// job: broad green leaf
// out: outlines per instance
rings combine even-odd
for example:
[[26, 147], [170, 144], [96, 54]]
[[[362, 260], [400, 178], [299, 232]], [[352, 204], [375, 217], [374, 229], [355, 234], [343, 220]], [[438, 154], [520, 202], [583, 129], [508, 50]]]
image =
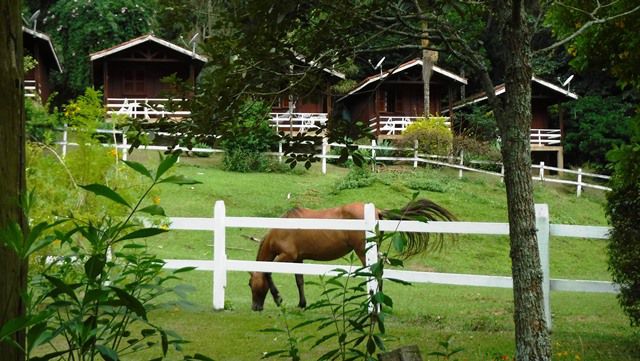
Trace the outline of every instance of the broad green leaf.
[[123, 161], [124, 163], [132, 169], [141, 174], [151, 179], [153, 179], [153, 178], [149, 170], [142, 164], [138, 162], [132, 161]]
[[116, 192], [110, 188], [104, 185], [95, 183], [93, 184], [85, 185], [81, 185], [80, 187], [97, 195], [105, 197], [115, 202], [127, 206], [125, 207], [131, 208], [127, 201], [120, 195]]
[[155, 180], [158, 181], [162, 175], [168, 171], [177, 161], [179, 156], [176, 154], [172, 154], [164, 158], [158, 166], [155, 176]]
[[138, 212], [149, 213], [147, 214], [153, 215], [166, 216], [163, 208], [155, 204], [139, 209]]
[[119, 361], [119, 358], [116, 351], [115, 351], [109, 347], [104, 345], [96, 345], [96, 348], [102, 357], [105, 361]]
[[69, 350], [57, 351], [41, 356], [34, 357], [30, 357], [29, 361], [47, 361], [53, 359], [57, 359], [61, 356], [68, 353], [72, 352], [74, 350]]
[[206, 356], [199, 353], [196, 353], [192, 356], [187, 356], [186, 355], [185, 360], [190, 360], [207, 361], [214, 361], [214, 360]]
[[157, 228], [144, 228], [132, 232], [122, 237], [115, 242], [119, 242], [125, 240], [150, 237], [160, 234], [168, 231], [163, 229]]
[[399, 232], [397, 232], [393, 234], [392, 239], [392, 244], [396, 252], [401, 253], [403, 252], [406, 246], [406, 241], [405, 237]]
[[193, 271], [194, 270], [198, 268], [196, 267], [185, 267], [177, 269], [172, 272], [174, 274], [180, 273]]
[[111, 286], [111, 289], [115, 292], [119, 299], [125, 307], [130, 310], [143, 319], [146, 320], [146, 310], [143, 304], [136, 298], [124, 290], [116, 287]]
[[162, 179], [157, 183], [167, 183], [181, 185], [201, 184], [202, 182], [188, 178], [182, 175], [173, 175]]
[[106, 261], [103, 255], [92, 255], [87, 261], [84, 266], [85, 272], [90, 281], [94, 281], [102, 272], [106, 263]]

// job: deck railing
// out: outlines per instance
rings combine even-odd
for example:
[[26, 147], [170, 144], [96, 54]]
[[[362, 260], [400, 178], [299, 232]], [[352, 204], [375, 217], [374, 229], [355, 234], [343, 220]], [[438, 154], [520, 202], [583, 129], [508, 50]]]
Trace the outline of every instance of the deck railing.
[[[419, 119], [424, 119], [424, 117], [402, 116], [378, 116], [380, 117], [375, 117], [369, 120], [369, 124], [371, 128], [375, 131], [379, 130], [381, 135], [399, 135], [411, 124]], [[450, 127], [450, 118], [445, 116], [445, 125]], [[378, 126], [378, 119], [379, 121], [379, 129]]]
[[325, 124], [328, 118], [326, 113], [292, 113], [286, 112], [284, 113], [270, 113], [271, 117], [271, 126], [277, 128], [278, 131], [283, 131], [285, 132], [290, 131], [298, 133], [316, 129]]
[[[177, 102], [173, 105], [178, 105], [181, 100], [177, 99], [171, 100], [167, 98], [108, 98], [106, 106], [108, 115], [115, 115], [119, 114], [128, 116], [132, 118], [152, 120], [167, 117], [177, 119], [191, 116], [191, 111], [181, 110], [177, 110], [167, 106], [169, 102]], [[176, 106], [175, 108], [180, 108]]]
[[530, 136], [530, 141], [531, 145], [544, 146], [557, 146], [561, 145], [561, 129], [531, 129]]
[[37, 85], [35, 80], [24, 80], [24, 96], [26, 97], [35, 98], [38, 93], [37, 89]]

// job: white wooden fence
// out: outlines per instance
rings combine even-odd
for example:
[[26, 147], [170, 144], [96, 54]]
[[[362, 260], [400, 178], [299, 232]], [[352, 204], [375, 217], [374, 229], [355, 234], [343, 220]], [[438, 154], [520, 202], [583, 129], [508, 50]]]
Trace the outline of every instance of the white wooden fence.
[[[357, 145], [358, 149], [371, 152], [372, 165], [375, 169], [377, 163], [384, 161], [406, 162], [411, 163], [415, 169], [421, 164], [428, 164], [456, 169], [459, 169], [458, 177], [463, 178], [463, 171], [480, 173], [500, 177], [504, 177], [504, 168], [501, 162], [470, 161], [466, 164], [492, 164], [502, 168], [499, 173], [463, 165], [465, 164], [463, 152], [458, 156], [445, 156], [422, 154], [418, 152], [419, 146], [416, 140], [413, 148], [402, 148], [378, 145], [374, 139], [370, 145]], [[590, 188], [608, 191], [610, 188], [602, 185], [585, 181], [586, 177], [605, 180], [609, 180], [609, 176], [585, 172], [580, 167], [577, 171], [563, 168], [552, 167], [541, 163], [532, 165], [532, 169], [538, 169], [538, 175], [531, 178], [538, 181], [571, 185], [576, 186], [576, 193], [578, 197], [582, 194], [584, 188]], [[322, 145], [320, 154], [315, 155], [321, 159], [321, 170], [323, 174], [327, 174], [327, 160], [332, 159], [339, 159], [338, 155], [331, 155], [331, 147], [343, 147], [347, 145], [335, 143], [327, 143], [326, 138]], [[106, 147], [112, 147], [122, 151], [122, 158], [127, 161], [127, 151], [129, 147], [126, 134], [119, 130], [97, 129], [97, 133], [120, 135], [122, 139], [121, 143], [101, 144]], [[77, 144], [68, 142], [68, 130], [66, 126], [63, 130], [62, 141], [57, 142], [62, 148], [62, 157], [66, 156], [68, 146], [77, 146]], [[184, 151], [207, 153], [224, 153], [222, 149], [208, 148], [196, 148], [188, 149], [184, 147], [176, 147]], [[382, 151], [403, 151], [413, 153], [410, 157], [387, 156], [377, 155]], [[144, 150], [166, 150], [167, 146], [143, 145], [138, 148]], [[550, 171], [554, 171], [561, 175], [575, 175], [575, 180], [565, 179], [548, 175]], [[278, 156], [280, 160], [284, 155], [282, 142], [280, 144], [277, 152], [272, 152], [267, 154]], [[157, 133], [158, 135], [171, 136], [176, 136], [175, 134], [165, 133]]]
[[[225, 291], [228, 271], [246, 271], [316, 275], [331, 274], [333, 270], [340, 269], [352, 272], [361, 265], [348, 266], [342, 265], [283, 263], [250, 261], [228, 259], [226, 252], [226, 228], [253, 228], [359, 230], [366, 232], [367, 237], [372, 236], [377, 224], [380, 231], [392, 232], [396, 231], [415, 232], [496, 235], [509, 235], [508, 223], [467, 222], [431, 222], [375, 220], [375, 206], [370, 203], [365, 205], [365, 219], [359, 220], [329, 219], [304, 219], [249, 217], [227, 217], [223, 201], [216, 201], [213, 218], [189, 218], [177, 217], [171, 218], [170, 229], [183, 230], [213, 231], [213, 260], [187, 260], [167, 259], [165, 268], [174, 269], [185, 267], [195, 267], [200, 270], [213, 271], [213, 308], [217, 310], [224, 308]], [[551, 290], [578, 292], [617, 293], [619, 288], [611, 282], [583, 280], [551, 279], [549, 244], [552, 237], [566, 237], [606, 239], [610, 229], [606, 227], [550, 224], [548, 208], [545, 204], [536, 205], [536, 224], [543, 279], [544, 303], [546, 319], [551, 327], [550, 294]], [[384, 271], [384, 278], [393, 278], [415, 283], [426, 283], [488, 287], [513, 288], [512, 277], [481, 275], [409, 271], [388, 269]], [[370, 247], [367, 256], [367, 266], [376, 261], [377, 250]]]

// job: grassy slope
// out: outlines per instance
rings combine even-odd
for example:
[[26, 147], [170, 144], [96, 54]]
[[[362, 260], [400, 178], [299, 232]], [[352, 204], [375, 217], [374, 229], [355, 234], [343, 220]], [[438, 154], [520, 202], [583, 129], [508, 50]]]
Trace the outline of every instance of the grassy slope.
[[[277, 216], [295, 205], [317, 208], [333, 206], [354, 201], [370, 201], [380, 208], [400, 207], [414, 193], [404, 185], [407, 179], [434, 180], [443, 186], [443, 192], [422, 192], [421, 195], [444, 205], [464, 221], [507, 222], [504, 186], [498, 179], [469, 175], [458, 181], [454, 172], [411, 172], [389, 171], [370, 187], [334, 192], [335, 183], [347, 174], [345, 169], [330, 167], [328, 176], [319, 175], [319, 166], [298, 174], [232, 174], [209, 166], [217, 160], [184, 158], [178, 169], [179, 173], [203, 181], [199, 186], [177, 188], [168, 185], [160, 191], [161, 203], [172, 216], [211, 216], [214, 201], [225, 200], [228, 216]], [[387, 342], [390, 348], [412, 343], [420, 345], [424, 359], [435, 359], [425, 354], [438, 348], [437, 342], [455, 334], [455, 344], [466, 349], [459, 358], [471, 360], [488, 360], [494, 356], [513, 353], [513, 336], [511, 291], [501, 289], [422, 285], [407, 287], [390, 285], [388, 289], [397, 306], [388, 321], [388, 333], [398, 339]], [[250, 297], [246, 273], [229, 273], [226, 300], [232, 311], [211, 312], [211, 273], [195, 272], [185, 277], [187, 282], [198, 289], [192, 296], [195, 310], [174, 309], [154, 315], [158, 321], [194, 342], [186, 349], [207, 354], [219, 360], [255, 360], [264, 352], [284, 347], [284, 339], [274, 340], [274, 334], [259, 333], [259, 329], [283, 325], [278, 313], [270, 299], [263, 313], [250, 312]], [[554, 324], [553, 336], [555, 359], [613, 360], [637, 360], [637, 335], [633, 335], [613, 295], [583, 294], [556, 292], [551, 295]], [[510, 275], [508, 238], [502, 237], [464, 236], [441, 252], [415, 258], [408, 262], [408, 268], [443, 272]], [[552, 278], [607, 279], [605, 242], [558, 238], [551, 241]], [[603, 195], [589, 191], [578, 199], [571, 188], [537, 185], [534, 194], [536, 202], [549, 204], [552, 223], [604, 225]], [[150, 242], [151, 248], [164, 258], [211, 259], [212, 233], [180, 231]], [[254, 259], [257, 245], [241, 235], [263, 236], [264, 229], [229, 230], [228, 237], [228, 257], [234, 259]], [[289, 305], [296, 305], [296, 293], [292, 276], [276, 275], [275, 279]], [[320, 353], [302, 346], [304, 360]], [[316, 299], [318, 291], [308, 286], [308, 299]], [[306, 314], [293, 312], [293, 320], [305, 320]]]

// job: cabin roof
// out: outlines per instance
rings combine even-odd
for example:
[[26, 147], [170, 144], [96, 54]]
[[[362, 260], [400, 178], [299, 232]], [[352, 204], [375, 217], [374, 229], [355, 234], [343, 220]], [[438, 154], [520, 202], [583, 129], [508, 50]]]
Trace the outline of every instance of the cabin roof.
[[[356, 93], [370, 84], [385, 78], [391, 75], [399, 73], [416, 66], [422, 66], [423, 63], [421, 59], [414, 59], [397, 66], [380, 74], [369, 76], [362, 81], [352, 90], [338, 100], [340, 101], [347, 97]], [[446, 77], [463, 84], [467, 85], [467, 79], [435, 65], [433, 67], [433, 72], [440, 74]]]
[[207, 58], [192, 51], [179, 46], [170, 42], [148, 34], [124, 42], [107, 49], [106, 49], [90, 54], [90, 60], [94, 61], [108, 56], [124, 50], [141, 44], [147, 42], [153, 42], [170, 49], [198, 60], [204, 63], [207, 63]]
[[[578, 99], [578, 95], [568, 90], [554, 84], [548, 81], [542, 79], [532, 75], [532, 83], [540, 85], [561, 95], [567, 98], [574, 99]], [[453, 108], [454, 110], [462, 108], [472, 104], [480, 103], [488, 99], [488, 97], [485, 92], [481, 92], [473, 95], [455, 105]], [[494, 88], [496, 96], [503, 94], [506, 90], [505, 83], [498, 85]]]
[[[322, 69], [323, 71], [343, 80], [347, 79], [344, 73], [331, 69], [324, 67]], [[300, 54], [294, 53], [296, 58], [302, 62], [311, 66], [316, 67], [317, 67], [317, 62], [316, 62], [312, 60], [306, 60], [306, 58]]]
[[56, 69], [60, 72], [64, 71], [63, 70], [56, 53], [50, 38], [46, 34], [27, 28], [23, 26], [22, 29], [24, 34], [26, 33], [35, 39], [43, 42], [47, 44], [49, 49], [50, 49], [51, 57], [54, 61]]

